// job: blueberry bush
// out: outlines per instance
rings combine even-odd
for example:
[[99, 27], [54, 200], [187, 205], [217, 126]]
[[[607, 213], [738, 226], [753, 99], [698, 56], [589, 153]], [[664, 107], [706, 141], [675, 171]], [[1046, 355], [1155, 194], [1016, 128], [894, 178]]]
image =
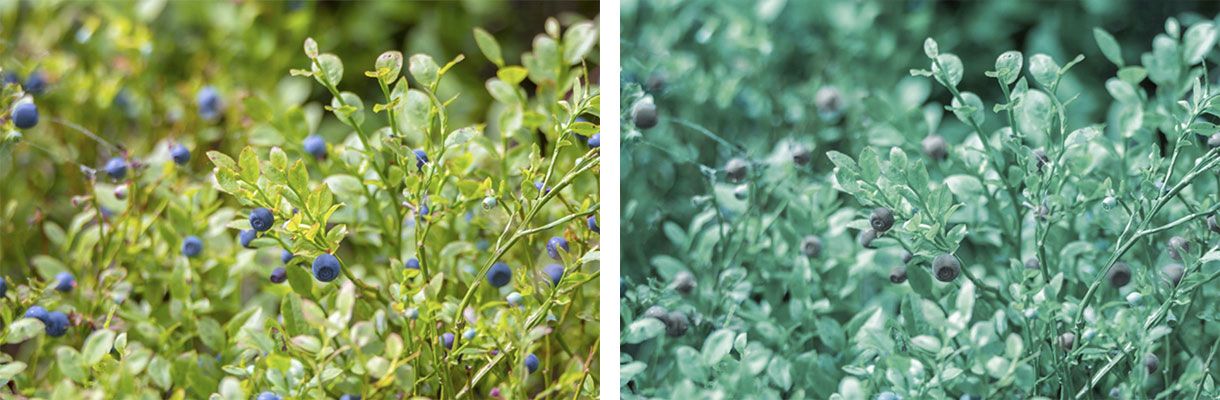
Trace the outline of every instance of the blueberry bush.
[[[310, 2], [145, 2], [139, 4], [7, 2], [0, 14], [5, 32], [0, 128], [0, 320], [0, 398], [206, 398], [225, 399], [366, 398], [589, 398], [598, 394], [599, 156], [598, 22], [596, 18], [565, 10], [506, 40], [479, 25], [502, 25], [495, 13], [509, 9], [507, 3], [459, 4], [362, 3], [350, 6]], [[415, 23], [404, 39], [379, 37], [405, 21]], [[382, 46], [376, 53], [349, 47]]]
[[[985, 22], [970, 21], [971, 14], [947, 15], [944, 5], [923, 10], [891, 6], [923, 2], [764, 2], [744, 6], [733, 2], [624, 2], [623, 151], [623, 269], [620, 391], [624, 398], [827, 398], [835, 399], [1010, 398], [1217, 398], [1216, 352], [1220, 347], [1215, 281], [1220, 274], [1217, 213], [1220, 208], [1220, 90], [1216, 90], [1217, 20], [1190, 13], [1156, 22], [1160, 32], [1137, 38], [1107, 30], [1105, 17], [1087, 28], [1088, 49], [1073, 45], [1078, 39], [1031, 32], [1020, 50], [969, 42], [969, 56], [952, 47]], [[998, 8], [1022, 9], [1014, 2], [991, 2]], [[1065, 48], [1080, 48], [1080, 53], [1054, 56]]]

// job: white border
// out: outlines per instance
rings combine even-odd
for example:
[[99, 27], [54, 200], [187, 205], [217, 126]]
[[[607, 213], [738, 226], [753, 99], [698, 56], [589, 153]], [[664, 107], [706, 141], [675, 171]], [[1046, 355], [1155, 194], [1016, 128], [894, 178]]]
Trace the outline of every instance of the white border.
[[620, 256], [620, 133], [620, 4], [619, 0], [600, 0], [600, 56], [601, 130], [602, 134], [600, 184], [601, 206], [599, 220], [601, 230], [600, 329], [600, 398], [615, 400], [620, 399], [619, 376], [620, 304], [619, 300]]

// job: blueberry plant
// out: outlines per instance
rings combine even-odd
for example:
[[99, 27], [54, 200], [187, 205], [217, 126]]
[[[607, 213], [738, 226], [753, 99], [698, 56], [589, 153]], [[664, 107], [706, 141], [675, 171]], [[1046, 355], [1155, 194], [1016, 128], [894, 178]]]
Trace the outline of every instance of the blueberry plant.
[[[808, 95], [805, 107], [822, 115], [804, 121], [795, 113], [762, 113], [795, 121], [749, 127], [731, 121], [758, 104], [776, 103], [776, 93], [694, 121], [686, 102], [703, 102], [690, 94], [721, 87], [631, 79], [624, 83], [624, 186], [679, 182], [670, 186], [672, 202], [624, 195], [624, 267], [621, 392], [625, 398], [821, 398], [846, 399], [959, 398], [1215, 398], [1219, 393], [1214, 376], [1220, 333], [1216, 326], [1217, 212], [1220, 207], [1220, 129], [1214, 124], [1220, 111], [1212, 66], [1216, 43], [1215, 20], [1197, 18], [1187, 25], [1171, 18], [1141, 54], [1103, 29], [1092, 30], [1090, 57], [1056, 58], [1040, 52], [994, 51], [977, 71], [934, 38], [895, 49], [898, 60], [916, 54], [913, 69], [851, 87], [814, 82], [791, 89]], [[712, 59], [712, 65], [669, 63], [692, 68], [685, 76], [724, 74], [720, 66], [766, 62], [746, 57], [723, 57], [681, 47], [689, 40], [737, 44], [722, 53], [749, 52], [742, 44], [768, 43], [770, 31], [733, 16], [712, 14], [700, 28], [672, 35], [673, 59]], [[690, 179], [653, 179], [658, 169], [626, 170], [641, 152], [675, 166], [668, 173]], [[638, 15], [666, 11], [678, 22], [692, 9], [717, 10], [714, 4], [687, 7], [639, 6]], [[1082, 93], [1103, 93], [1101, 119], [1075, 108]], [[656, 243], [630, 242], [631, 230], [659, 226]], [[985, 77], [989, 87], [964, 86], [971, 74]], [[1076, 75], [1085, 66], [1107, 70], [1107, 76]], [[649, 71], [656, 56], [641, 57], [637, 70]], [[825, 132], [842, 131], [846, 144]], [[786, 18], [771, 14], [775, 25], [787, 24]], [[639, 51], [663, 51], [639, 42]], [[885, 36], [884, 28], [860, 34]], [[764, 1], [754, 12], [767, 17]]]
[[[46, 243], [28, 247], [0, 245], [0, 338], [6, 346], [0, 357], [0, 398], [222, 398], [226, 399], [367, 398], [588, 398], [598, 393], [598, 257], [599, 159], [599, 94], [596, 82], [597, 22], [569, 15], [549, 20], [519, 57], [510, 57], [491, 33], [467, 24], [462, 36], [482, 53], [475, 61], [453, 53], [443, 65], [424, 52], [407, 57], [395, 50], [360, 62], [363, 82], [353, 82], [341, 58], [308, 38], [295, 69], [266, 69], [261, 76], [285, 75], [271, 87], [194, 83], [178, 92], [176, 122], [142, 120], [139, 111], [160, 103], [133, 103], [131, 126], [171, 128], [168, 140], [109, 140], [108, 122], [72, 120], [97, 103], [81, 101], [62, 89], [93, 78], [61, 69], [49, 83], [27, 67], [7, 70], [1, 100], [0, 178], [18, 185], [0, 190], [5, 212], [1, 231], [12, 232], [23, 203], [50, 186], [29, 185], [17, 166], [47, 164], [79, 170], [79, 183], [64, 183], [75, 196], [46, 206], [49, 211], [76, 210], [65, 222], [27, 215], [22, 223], [39, 226]], [[467, 79], [460, 63], [482, 63], [481, 86], [467, 87], [450, 82]], [[222, 9], [249, 16], [262, 7], [293, 7], [286, 3], [257, 3]], [[310, 99], [311, 85], [320, 89], [325, 105]], [[73, 162], [72, 155], [87, 152], [98, 160]], [[372, 82], [376, 98], [356, 88]]]

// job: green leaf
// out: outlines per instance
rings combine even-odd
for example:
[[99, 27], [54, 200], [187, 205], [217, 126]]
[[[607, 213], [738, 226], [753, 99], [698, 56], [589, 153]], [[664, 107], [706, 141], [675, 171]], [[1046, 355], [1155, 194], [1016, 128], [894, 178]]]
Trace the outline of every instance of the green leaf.
[[318, 46], [315, 40], [311, 37], [307, 37], [304, 42], [304, 51], [307, 56], [312, 59], [318, 57]]
[[937, 80], [947, 87], [956, 87], [961, 81], [964, 73], [964, 69], [960, 58], [953, 54], [942, 54], [937, 57], [937, 63], [932, 64], [932, 71]]
[[790, 389], [792, 384], [791, 369], [791, 365], [787, 360], [777, 356], [772, 359], [768, 368], [768, 376], [775, 385], [785, 391]]
[[505, 63], [503, 58], [502, 58], [500, 46], [493, 36], [481, 28], [474, 28], [474, 35], [478, 46], [487, 59], [502, 68]]
[[931, 38], [926, 38], [923, 47], [926, 56], [931, 59], [937, 58], [939, 55], [937, 42]]
[[496, 77], [508, 84], [510, 88], [518, 86], [528, 75], [528, 71], [524, 68], [519, 66], [508, 66], [499, 69], [496, 74]]
[[439, 73], [439, 67], [433, 59], [433, 58], [425, 54], [415, 54], [410, 57], [409, 64], [409, 70], [412, 76], [422, 85], [427, 88], [434, 88], [437, 82]]
[[459, 146], [467, 142], [475, 137], [480, 133], [477, 127], [473, 126], [468, 126], [456, 130], [450, 133], [445, 140], [445, 147]]
[[381, 54], [377, 59], [375, 63], [378, 73], [379, 79], [387, 84], [394, 82], [400, 74], [403, 64], [403, 54], [398, 51], [388, 51]]
[[32, 318], [21, 318], [6, 327], [4, 341], [7, 344], [17, 344], [30, 339], [45, 331], [45, 325], [39, 320]]
[[714, 366], [720, 362], [724, 357], [728, 355], [732, 348], [735, 335], [733, 331], [726, 329], [721, 329], [711, 333], [705, 340], [702, 350], [702, 357], [705, 364], [710, 366]]
[[287, 267], [288, 282], [293, 290], [304, 298], [312, 298], [313, 278], [311, 273], [307, 268], [294, 266], [292, 267]]
[[0, 366], [0, 385], [6, 384], [19, 374], [25, 370], [28, 364], [18, 361], [13, 361]]
[[1060, 68], [1050, 56], [1039, 53], [1030, 57], [1029, 64], [1029, 73], [1033, 76], [1034, 80], [1043, 86], [1048, 88], [1055, 83], [1058, 78]]
[[575, 65], [580, 63], [587, 53], [588, 54], [597, 43], [598, 39], [598, 31], [595, 25], [591, 22], [581, 22], [571, 26], [564, 34], [562, 41], [563, 43], [563, 59], [570, 65]]
[[907, 269], [908, 282], [913, 290], [925, 299], [936, 299], [933, 290], [933, 284], [932, 277], [925, 267], [921, 265], [913, 265]]
[[630, 344], [637, 344], [656, 337], [665, 332], [665, 326], [663, 322], [654, 318], [642, 318], [631, 323], [622, 334], [622, 342]]
[[219, 352], [226, 350], [226, 340], [224, 331], [217, 321], [208, 317], [204, 317], [199, 320], [197, 325], [199, 337], [204, 344], [214, 351]]
[[257, 155], [252, 147], [246, 146], [241, 152], [239, 156], [239, 164], [241, 168], [240, 173], [243, 181], [253, 184], [257, 184], [260, 174], [260, 170], [259, 161]]
[[1188, 28], [1183, 36], [1182, 51], [1182, 55], [1186, 65], [1194, 65], [1202, 62], [1204, 57], [1214, 48], [1217, 40], [1215, 27], [1211, 22], [1203, 21], [1195, 24]]
[[317, 56], [315, 63], [311, 66], [315, 79], [324, 86], [330, 88], [337, 87], [343, 78], [344, 68], [342, 61], [336, 55], [327, 53]]
[[998, 79], [1006, 85], [1012, 85], [1020, 76], [1023, 66], [1023, 57], [1021, 52], [1017, 51], [1008, 51], [1001, 54], [997, 59], [995, 65], [995, 69]]
[[101, 361], [103, 357], [110, 353], [115, 336], [115, 332], [107, 329], [102, 329], [92, 332], [85, 341], [81, 353], [81, 358], [85, 366], [91, 366], [96, 364]]
[[1093, 32], [1095, 40], [1102, 53], [1107, 59], [1120, 68], [1125, 66], [1122, 58], [1121, 49], [1115, 38], [1106, 31], [1100, 28], [1094, 28]]

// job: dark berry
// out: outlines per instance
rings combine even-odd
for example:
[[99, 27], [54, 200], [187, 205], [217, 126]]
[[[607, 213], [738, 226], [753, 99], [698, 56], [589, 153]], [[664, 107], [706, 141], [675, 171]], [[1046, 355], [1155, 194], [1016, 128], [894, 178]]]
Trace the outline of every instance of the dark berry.
[[532, 354], [527, 355], [524, 361], [524, 364], [528, 372], [532, 373], [536, 371], [539, 367], [540, 362], [537, 356], [531, 353]]
[[271, 392], [262, 392], [257, 396], [256, 400], [281, 400], [281, 397]]
[[933, 259], [933, 272], [937, 279], [943, 282], [950, 282], [956, 279], [960, 273], [960, 263], [954, 255], [950, 254], [942, 254]]
[[106, 164], [104, 168], [107, 174], [114, 180], [120, 180], [124, 178], [127, 172], [127, 161], [121, 157], [112, 157]]
[[316, 258], [312, 264], [312, 272], [316, 280], [323, 282], [330, 282], [336, 279], [340, 273], [340, 264], [337, 258], [331, 254], [325, 253]]
[[189, 236], [184, 239], [181, 250], [182, 254], [190, 258], [194, 258], [202, 252], [203, 244], [200, 238], [196, 236]]
[[1144, 355], [1143, 363], [1149, 374], [1152, 374], [1159, 370], [1159, 358], [1154, 354], [1150, 352]]
[[882, 207], [874, 209], [869, 219], [870, 225], [877, 232], [883, 233], [889, 230], [893, 225], [895, 221], [894, 215], [890, 209]]
[[595, 215], [590, 215], [587, 219], [587, 225], [590, 230], [596, 233], [600, 233], [600, 229]]
[[34, 305], [29, 308], [24, 314], [24, 318], [31, 318], [36, 319], [41, 321], [45, 321], [49, 312], [42, 306]]
[[8, 290], [7, 281], [2, 277], [0, 277], [0, 298], [6, 297], [7, 291]]
[[902, 260], [903, 264], [907, 264], [908, 263], [913, 259], [913, 255], [911, 252], [904, 250], [902, 254]]
[[928, 136], [922, 140], [922, 146], [924, 154], [928, 157], [935, 160], [942, 160], [946, 158], [948, 154], [947, 145], [946, 141], [942, 136], [933, 134]]
[[795, 164], [800, 165], [806, 165], [812, 160], [812, 156], [810, 151], [808, 147], [801, 145], [797, 145], [792, 151], [792, 159]]
[[1040, 261], [1035, 257], [1030, 257], [1024, 261], [1025, 268], [1035, 270], [1039, 270], [1041, 267]]
[[693, 274], [687, 271], [680, 271], [674, 276], [673, 283], [674, 288], [680, 295], [687, 295], [691, 293], [697, 285], [697, 283]]
[[487, 274], [487, 281], [493, 286], [498, 288], [506, 285], [511, 281], [512, 275], [511, 269], [505, 262], [495, 262], [489, 270]]
[[1184, 266], [1180, 264], [1170, 264], [1163, 267], [1162, 271], [1166, 278], [1175, 286], [1179, 284], [1184, 275]]
[[62, 292], [69, 292], [76, 287], [77, 283], [75, 278], [73, 274], [69, 272], [61, 272], [56, 275], [56, 283], [55, 290]]
[[861, 232], [857, 239], [861, 247], [868, 248], [873, 248], [872, 243], [876, 239], [877, 235], [876, 231], [870, 228]]
[[173, 160], [176, 164], [180, 165], [184, 165], [188, 163], [190, 159], [191, 155], [190, 151], [183, 144], [177, 144], [172, 147], [170, 152]]
[[43, 321], [45, 325], [45, 332], [48, 336], [55, 337], [63, 336], [68, 330], [70, 323], [66, 314], [58, 311], [50, 311]]
[[279, 284], [285, 282], [287, 278], [287, 273], [285, 267], [276, 267], [271, 273], [269, 278], [272, 283]]
[[319, 160], [327, 158], [327, 146], [325, 141], [320, 135], [310, 135], [304, 139], [303, 144], [304, 150]]
[[213, 86], [205, 86], [197, 93], [196, 102], [200, 116], [205, 119], [210, 120], [215, 118], [220, 115], [220, 110], [222, 106], [219, 94]]
[[548, 256], [556, 260], [562, 260], [559, 251], [562, 250], [566, 253], [570, 251], [570, 249], [568, 241], [562, 237], [553, 237], [546, 243], [546, 248]]
[[889, 277], [890, 281], [895, 284], [899, 284], [904, 283], [907, 279], [907, 271], [905, 265], [899, 265], [892, 268]]
[[1035, 165], [1040, 173], [1044, 168], [1050, 161], [1048, 156], [1044, 149], [1039, 148], [1032, 151], [1035, 161]]
[[442, 334], [441, 340], [443, 346], [447, 349], [452, 349], [455, 341], [455, 335], [452, 333], [445, 332], [447, 333]]
[[257, 238], [257, 232], [253, 228], [248, 230], [242, 230], [239, 234], [239, 240], [242, 247], [249, 248], [253, 248], [250, 243]]
[[1119, 288], [1129, 284], [1132, 278], [1132, 272], [1128, 264], [1121, 262], [1116, 262], [1111, 268], [1107, 275], [1107, 279], [1112, 286]]
[[1215, 215], [1207, 217], [1206, 222], [1209, 230], [1215, 233], [1220, 233], [1220, 223], [1217, 223], [1217, 219]]
[[30, 129], [37, 125], [39, 121], [39, 114], [36, 105], [31, 102], [26, 101], [24, 102], [20, 102], [13, 108], [11, 116], [14, 126], [20, 129]]
[[1218, 147], [1220, 147], [1220, 133], [1215, 133], [1208, 138], [1207, 142], [1208, 146], [1213, 148]]
[[430, 161], [425, 151], [421, 149], [416, 149], [412, 152], [415, 154], [417, 170], [422, 171], [422, 167]]
[[819, 116], [826, 120], [832, 120], [841, 115], [843, 107], [843, 102], [841, 92], [835, 87], [831, 86], [828, 86], [817, 89], [814, 100]]
[[249, 216], [249, 221], [254, 230], [261, 232], [264, 232], [272, 228], [275, 218], [271, 210], [261, 207], [253, 210]]
[[344, 394], [338, 399], [341, 400], [361, 400], [361, 396], [352, 394]]
[[744, 159], [738, 158], [733, 158], [727, 162], [724, 168], [725, 169], [726, 177], [732, 182], [739, 182], [746, 177], [749, 167], [748, 163]]
[[543, 268], [543, 272], [549, 277], [553, 285], [557, 286], [560, 282], [564, 274], [565, 270], [563, 266], [558, 264], [549, 264]]
[[821, 239], [813, 235], [809, 235], [804, 237], [801, 244], [801, 251], [805, 256], [810, 258], [817, 257], [822, 250], [823, 245]]
[[295, 256], [292, 252], [286, 249], [284, 249], [281, 253], [281, 260], [284, 264], [288, 264]]
[[672, 337], [680, 337], [687, 331], [689, 324], [689, 320], [685, 313], [678, 311], [670, 313], [665, 321], [666, 323], [666, 334]]
[[420, 269], [420, 263], [418, 259], [413, 257], [413, 258], [408, 259], [405, 265], [406, 268], [411, 269], [416, 269], [416, 270]]
[[640, 129], [650, 129], [657, 125], [658, 117], [656, 105], [650, 100], [642, 100], [635, 103], [632, 108], [631, 113], [633, 124]]
[[1181, 261], [1182, 257], [1181, 253], [1189, 252], [1190, 248], [1189, 241], [1180, 236], [1172, 236], [1169, 241], [1169, 254], [1171, 259]]
[[649, 76], [644, 85], [649, 93], [657, 93], [664, 89], [667, 79], [664, 73], [660, 72], [655, 72]]
[[32, 72], [23, 85], [23, 90], [35, 96], [42, 94], [46, 90], [47, 80], [45, 73], [41, 71]]
[[1060, 335], [1058, 341], [1060, 346], [1062, 350], [1066, 352], [1071, 351], [1074, 347], [1076, 336], [1073, 332], [1067, 332]]
[[591, 148], [596, 148], [600, 147], [600, 132], [592, 135], [587, 141], [588, 146]]

